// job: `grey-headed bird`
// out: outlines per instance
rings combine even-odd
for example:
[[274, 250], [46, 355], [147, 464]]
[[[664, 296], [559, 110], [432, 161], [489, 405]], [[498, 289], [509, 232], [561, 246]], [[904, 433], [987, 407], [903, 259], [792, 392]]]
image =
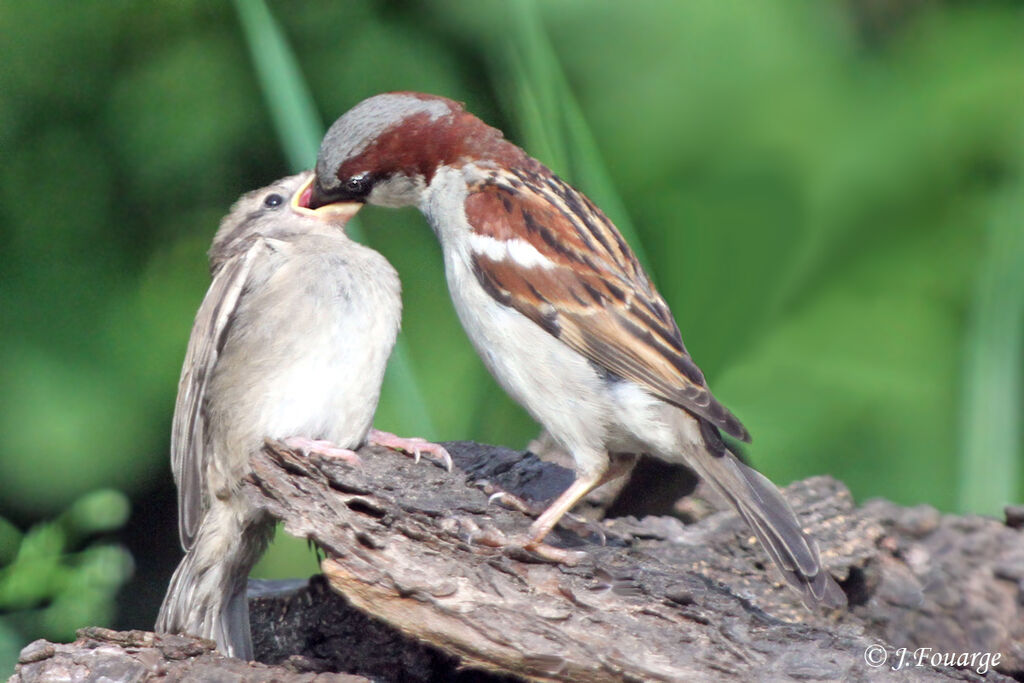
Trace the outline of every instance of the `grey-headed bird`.
[[523, 545], [558, 558], [559, 554], [541, 543], [560, 518], [592, 489], [624, 473], [626, 460], [615, 454], [647, 453], [666, 461], [686, 464], [723, 493], [758, 538], [783, 575], [808, 605], [846, 603], [843, 592], [821, 565], [815, 542], [804, 533], [785, 499], [768, 479], [736, 459], [721, 437], [721, 432], [749, 441], [747, 429], [712, 394], [701, 371], [686, 350], [672, 314], [616, 228], [594, 203], [453, 100], [428, 94], [403, 92], [374, 96], [356, 105], [333, 124], [321, 144], [310, 208], [357, 201], [390, 207], [415, 206], [423, 213], [440, 242], [450, 294], [466, 333], [495, 379], [574, 457], [576, 481], [535, 520]]

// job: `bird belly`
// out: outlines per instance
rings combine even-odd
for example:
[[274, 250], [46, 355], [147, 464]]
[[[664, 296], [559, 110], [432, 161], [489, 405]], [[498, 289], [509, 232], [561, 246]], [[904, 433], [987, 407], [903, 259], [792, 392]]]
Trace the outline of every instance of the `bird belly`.
[[263, 390], [260, 421], [266, 438], [281, 438], [297, 436], [328, 440], [343, 448], [356, 448], [361, 444], [370, 428], [379, 394], [386, 356], [371, 353], [356, 347], [352, 336], [358, 337], [360, 332], [349, 325], [338, 325], [327, 322], [320, 331], [310, 330], [310, 337], [292, 346], [288, 355], [293, 359], [285, 368], [270, 374]]
[[606, 462], [605, 434], [610, 405], [602, 377], [588, 361], [514, 309], [501, 305], [484, 291], [467, 265], [460, 259], [452, 259], [446, 263], [446, 272], [454, 306], [468, 336], [487, 368], [506, 392], [550, 432], [573, 456], [579, 471], [594, 470]]
[[249, 453], [267, 438], [276, 439], [297, 436], [328, 440], [343, 448], [358, 448], [371, 427], [385, 366], [397, 333], [400, 304], [398, 297], [383, 299], [371, 286], [319, 263], [293, 259], [276, 269], [263, 286], [251, 290], [244, 298], [212, 380], [209, 406], [222, 419], [211, 419], [211, 424], [221, 426], [216, 436], [224, 449], [240, 451], [230, 459], [243, 468]]
[[609, 427], [609, 449], [615, 452], [636, 453], [646, 453], [671, 462], [686, 462], [681, 450], [700, 436], [696, 419], [681, 409], [665, 402], [634, 382], [623, 379], [614, 383], [610, 388], [614, 407], [614, 419]]

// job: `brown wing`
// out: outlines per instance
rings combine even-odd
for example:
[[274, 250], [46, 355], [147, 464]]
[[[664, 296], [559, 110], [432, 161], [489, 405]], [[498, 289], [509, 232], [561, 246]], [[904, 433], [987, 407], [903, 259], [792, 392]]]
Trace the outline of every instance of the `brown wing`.
[[479, 237], [489, 245], [504, 244], [507, 251], [492, 248], [476, 250], [472, 255], [475, 275], [487, 292], [501, 303], [514, 308], [593, 362], [619, 376], [634, 381], [665, 400], [701, 416], [734, 437], [747, 441], [751, 438], [741, 423], [711, 395], [702, 373], [685, 349], [677, 326], [667, 306], [612, 223], [586, 197], [540, 166], [508, 171], [491, 171], [473, 188], [465, 203], [467, 218]]
[[205, 479], [206, 459], [205, 454], [206, 422], [203, 407], [207, 387], [244, 288], [254, 259], [267, 248], [264, 239], [250, 241], [248, 249], [238, 252], [220, 264], [196, 316], [182, 369], [172, 426], [171, 443], [171, 460], [173, 474], [178, 490], [179, 530], [181, 544], [186, 551], [190, 549], [207, 508]]

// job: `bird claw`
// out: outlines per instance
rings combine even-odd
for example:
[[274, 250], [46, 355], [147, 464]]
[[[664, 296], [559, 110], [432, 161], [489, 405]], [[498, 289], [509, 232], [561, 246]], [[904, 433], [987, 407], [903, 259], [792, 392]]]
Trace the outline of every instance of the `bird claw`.
[[340, 447], [329, 441], [312, 439], [305, 437], [294, 436], [285, 438], [282, 442], [289, 448], [306, 457], [316, 454], [327, 458], [338, 459], [353, 465], [360, 465], [361, 461], [357, 453], [350, 449]]
[[543, 507], [525, 500], [525, 499], [505, 491], [497, 491], [489, 496], [487, 505], [499, 503], [509, 508], [520, 512], [531, 517], [536, 517], [543, 512]]
[[[558, 525], [577, 535], [582, 539], [586, 539], [593, 535], [599, 539], [599, 544], [603, 546], [607, 544], [607, 538], [604, 530], [598, 522], [586, 519], [573, 513], [567, 513], [559, 520]], [[500, 503], [508, 508], [512, 509], [534, 518], [538, 517], [547, 509], [545, 504], [528, 501], [508, 492], [499, 490], [488, 497], [488, 504]]]
[[418, 464], [423, 454], [427, 454], [442, 464], [449, 473], [453, 468], [453, 461], [447, 450], [442, 446], [418, 437], [403, 438], [394, 434], [373, 429], [368, 435], [367, 439], [369, 443], [405, 453], [413, 456], [414, 462]]
[[526, 535], [518, 535], [509, 539], [506, 548], [512, 551], [517, 551], [521, 550], [536, 556], [544, 560], [572, 567], [577, 565], [587, 557], [587, 552], [554, 547]]
[[470, 546], [481, 546], [487, 548], [500, 549], [502, 553], [520, 559], [535, 558], [568, 566], [575, 566], [588, 556], [585, 552], [554, 547], [537, 540], [526, 534], [507, 535], [499, 529], [490, 524], [480, 527], [470, 518], [448, 518], [442, 524], [446, 530]]

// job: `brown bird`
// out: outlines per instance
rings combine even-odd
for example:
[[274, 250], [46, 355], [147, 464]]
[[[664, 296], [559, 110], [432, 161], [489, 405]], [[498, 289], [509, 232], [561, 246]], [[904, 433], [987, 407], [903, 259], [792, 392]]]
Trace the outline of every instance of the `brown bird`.
[[310, 207], [325, 207], [340, 202], [363, 202], [390, 207], [415, 206], [424, 214], [441, 244], [451, 298], [468, 336], [493, 376], [574, 458], [577, 480], [534, 521], [525, 546], [558, 555], [541, 543], [559, 519], [592, 489], [623, 473], [621, 453], [647, 453], [670, 462], [685, 463], [724, 494], [759, 539], [783, 575], [807, 603], [843, 604], [846, 596], [822, 567], [815, 542], [805, 535], [789, 506], [771, 481], [733, 457], [719, 432], [747, 442], [748, 430], [711, 394], [703, 375], [686, 350], [674, 317], [614, 225], [589, 199], [454, 101], [437, 96], [407, 92], [380, 95], [364, 100], [337, 120], [326, 134], [319, 153]]
[[337, 204], [315, 211], [300, 206], [299, 197], [308, 195], [312, 174], [306, 171], [243, 196], [222, 221], [210, 251], [213, 280], [197, 314], [180, 379], [171, 440], [172, 467], [178, 492], [180, 538], [186, 554], [173, 575], [156, 624], [157, 632], [188, 633], [212, 639], [223, 653], [246, 659], [253, 658], [246, 595], [247, 574], [265, 548], [274, 527], [271, 520], [248, 504], [239, 489], [249, 469], [249, 456], [268, 439], [279, 439], [296, 449], [359, 462], [353, 450], [368, 441], [417, 454], [424, 452], [439, 458], [450, 470], [451, 458], [442, 447], [417, 439], [404, 439], [371, 429], [385, 367], [399, 329], [401, 312], [400, 283], [396, 272], [382, 255], [349, 239], [342, 228], [360, 204]]

